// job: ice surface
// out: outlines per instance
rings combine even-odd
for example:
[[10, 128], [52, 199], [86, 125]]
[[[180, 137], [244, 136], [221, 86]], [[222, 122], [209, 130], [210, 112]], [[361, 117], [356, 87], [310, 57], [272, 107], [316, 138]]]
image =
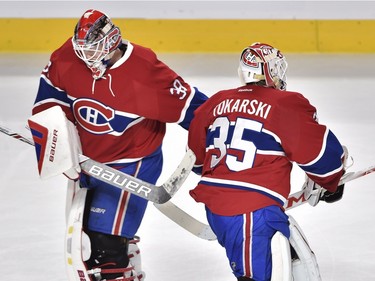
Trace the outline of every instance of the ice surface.
[[[25, 280], [34, 281], [45, 280], [66, 281], [63, 251], [64, 244], [66, 179], [62, 176], [44, 181], [38, 179], [34, 148], [0, 133], [0, 280], [16, 281]], [[289, 66], [288, 75], [288, 89], [301, 92], [317, 107], [320, 122], [327, 124], [349, 150], [355, 161], [351, 170], [355, 171], [375, 164], [375, 120], [373, 108], [375, 103], [374, 87], [375, 55], [325, 55], [319, 54], [307, 55], [287, 54]], [[347, 184], [343, 200], [334, 204], [321, 203], [315, 208], [305, 205], [290, 211], [302, 228], [316, 254], [324, 281], [365, 281], [374, 280], [375, 256], [375, 209], [373, 204], [375, 196], [375, 175], [370, 175]], [[222, 281], [235, 280], [231, 273], [224, 251], [216, 242], [201, 240], [182, 229], [159, 212], [150, 204], [139, 232], [143, 266], [148, 281]], [[25, 128], [37, 90], [40, 72], [48, 61], [48, 54], [0, 54], [0, 61], [0, 124], [28, 136], [29, 132]], [[238, 86], [236, 54], [160, 54], [161, 58], [193, 85], [210, 95], [219, 90]], [[183, 157], [187, 133], [176, 125], [169, 125], [163, 147], [165, 155], [165, 167], [160, 181], [165, 180]], [[199, 179], [191, 173], [186, 183], [171, 201], [205, 223], [203, 206], [194, 202], [187, 193]], [[304, 178], [302, 173], [296, 169], [293, 173], [293, 189], [298, 191]]]

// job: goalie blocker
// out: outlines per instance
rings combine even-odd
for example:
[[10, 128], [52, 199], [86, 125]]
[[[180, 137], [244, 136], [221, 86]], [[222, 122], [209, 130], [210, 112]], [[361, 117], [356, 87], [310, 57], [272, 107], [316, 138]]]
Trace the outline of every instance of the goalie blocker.
[[38, 171], [41, 179], [47, 179], [58, 175], [63, 174], [70, 179], [78, 179], [81, 171], [78, 158], [82, 151], [78, 133], [73, 123], [66, 118], [65, 114], [59, 106], [55, 106], [33, 116], [28, 119], [28, 123], [31, 130], [34, 142], [38, 164]]

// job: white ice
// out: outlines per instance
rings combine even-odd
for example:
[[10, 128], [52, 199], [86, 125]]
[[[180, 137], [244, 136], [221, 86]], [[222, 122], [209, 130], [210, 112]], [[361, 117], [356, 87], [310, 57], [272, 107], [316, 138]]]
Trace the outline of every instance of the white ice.
[[[38, 178], [34, 148], [0, 132], [0, 279], [10, 281], [67, 280], [64, 263], [64, 244], [66, 179], [62, 176], [43, 181]], [[375, 120], [373, 108], [375, 103], [374, 83], [375, 71], [375, 55], [315, 54], [308, 55], [286, 54], [289, 63], [288, 78], [288, 89], [302, 93], [317, 107], [320, 123], [326, 123], [348, 149], [355, 161], [350, 170], [355, 171], [375, 164]], [[374, 280], [375, 258], [375, 225], [374, 221], [375, 175], [369, 175], [347, 184], [343, 200], [333, 204], [321, 203], [314, 208], [306, 204], [288, 212], [298, 221], [316, 254], [324, 281], [365, 281]], [[143, 266], [148, 281], [225, 281], [234, 280], [223, 250], [216, 241], [205, 241], [194, 236], [178, 226], [163, 215], [150, 204], [138, 234], [141, 238], [140, 246], [142, 253]], [[0, 124], [30, 137], [25, 127], [37, 90], [40, 72], [48, 61], [48, 54], [0, 54]], [[159, 54], [161, 58], [193, 85], [209, 95], [219, 90], [238, 86], [236, 54]], [[164, 142], [165, 166], [160, 182], [165, 180], [183, 157], [187, 133], [175, 125], [170, 125]], [[189, 197], [188, 192], [200, 178], [191, 173], [187, 182], [172, 200], [176, 204], [202, 221], [206, 222], [202, 205], [196, 203]], [[293, 172], [293, 191], [298, 190], [305, 178], [297, 167]]]

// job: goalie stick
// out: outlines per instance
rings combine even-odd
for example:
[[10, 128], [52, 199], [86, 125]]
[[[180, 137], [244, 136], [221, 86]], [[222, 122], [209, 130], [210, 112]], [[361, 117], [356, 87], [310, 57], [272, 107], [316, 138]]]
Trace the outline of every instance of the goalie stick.
[[[187, 151], [181, 162], [173, 173], [162, 185], [158, 186], [149, 183], [117, 170], [106, 165], [93, 160], [86, 156], [79, 154], [79, 163], [81, 168], [85, 173], [110, 185], [127, 191], [138, 196], [155, 203], [162, 204], [171, 199], [181, 186], [188, 176], [195, 162], [195, 154], [190, 150]], [[0, 131], [5, 134], [28, 144], [34, 146], [34, 141], [0, 125]]]
[[[198, 237], [203, 239], [212, 241], [216, 239], [216, 236], [213, 232], [209, 225], [203, 223], [191, 216], [169, 201], [168, 203], [162, 205], [154, 204], [155, 207], [166, 216], [183, 228]], [[287, 211], [291, 209], [301, 205], [307, 202], [307, 199], [304, 194], [304, 190], [303, 189], [294, 193], [290, 194], [284, 206]], [[375, 172], [375, 166], [370, 166], [370, 167], [360, 170], [356, 172], [351, 172], [343, 175], [339, 183], [341, 185], [358, 178], [362, 177], [371, 173]]]
[[213, 232], [209, 225], [203, 223], [193, 217], [181, 209], [170, 201], [163, 204], [158, 204], [154, 203], [154, 206], [162, 213], [177, 224], [194, 235], [200, 238], [211, 241], [212, 240], [216, 240], [216, 236]]

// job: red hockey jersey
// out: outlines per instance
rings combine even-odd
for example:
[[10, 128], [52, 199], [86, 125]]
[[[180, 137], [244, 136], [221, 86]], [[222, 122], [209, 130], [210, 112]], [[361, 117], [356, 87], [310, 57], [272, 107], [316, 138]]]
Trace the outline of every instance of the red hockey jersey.
[[126, 41], [127, 48], [122, 58], [106, 71], [102, 79], [94, 80], [91, 72], [86, 66], [84, 62], [77, 57], [73, 50], [71, 38], [51, 55], [50, 61], [42, 73], [38, 92], [32, 113], [34, 114], [53, 106], [57, 105], [61, 106], [70, 120], [76, 124], [81, 140], [83, 153], [94, 160], [107, 163], [135, 161], [152, 153], [161, 145], [166, 129], [166, 123], [179, 123], [183, 128], [188, 129], [194, 110], [207, 99], [205, 95], [189, 85], [177, 74], [157, 58], [156, 54], [151, 50]]
[[290, 176], [293, 162], [297, 163], [315, 182], [330, 191], [334, 191], [343, 172], [342, 158], [343, 150], [341, 145], [333, 133], [325, 126], [317, 123], [316, 110], [301, 94], [295, 92], [281, 91], [270, 88], [252, 85], [248, 85], [235, 89], [221, 91], [212, 97], [196, 111], [189, 132], [189, 146], [195, 153], [197, 157], [195, 168], [201, 168], [202, 177], [196, 188], [190, 191], [191, 196], [198, 202], [204, 202], [212, 212], [221, 215], [238, 215], [271, 205], [283, 206], [290, 192]]

